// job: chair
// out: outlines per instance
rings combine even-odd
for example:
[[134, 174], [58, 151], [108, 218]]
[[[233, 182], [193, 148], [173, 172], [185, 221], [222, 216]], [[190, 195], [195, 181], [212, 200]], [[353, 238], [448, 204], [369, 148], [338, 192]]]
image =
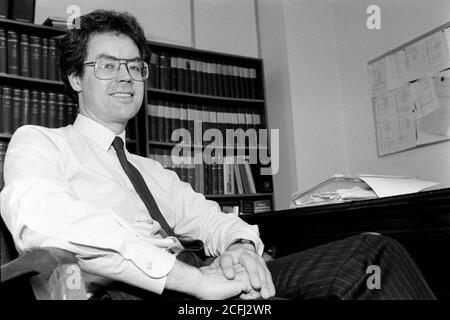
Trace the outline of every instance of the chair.
[[82, 276], [81, 271], [73, 254], [67, 251], [57, 248], [39, 248], [33, 249], [20, 256], [15, 249], [12, 237], [5, 225], [3, 219], [0, 219], [1, 287], [1, 300], [21, 299], [32, 300], [36, 299], [30, 284], [30, 280], [35, 281], [39, 281], [44, 289], [45, 299], [60, 300], [83, 300], [87, 298], [85, 285]]

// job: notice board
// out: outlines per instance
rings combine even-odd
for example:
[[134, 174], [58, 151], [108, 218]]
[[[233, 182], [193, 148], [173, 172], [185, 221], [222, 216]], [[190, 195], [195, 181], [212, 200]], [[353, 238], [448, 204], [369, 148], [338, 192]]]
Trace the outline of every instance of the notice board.
[[422, 146], [450, 140], [450, 21], [443, 25], [384, 54], [368, 62], [371, 100], [374, 117], [378, 156], [384, 156]]

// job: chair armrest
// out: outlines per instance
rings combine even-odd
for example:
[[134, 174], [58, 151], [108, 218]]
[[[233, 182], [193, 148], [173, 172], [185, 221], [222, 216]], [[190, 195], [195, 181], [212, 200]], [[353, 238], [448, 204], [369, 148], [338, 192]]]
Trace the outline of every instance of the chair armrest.
[[1, 285], [20, 278], [27, 277], [35, 277], [37, 281], [41, 282], [45, 289], [49, 294], [49, 299], [62, 300], [71, 300], [86, 299], [86, 290], [81, 271], [73, 254], [67, 251], [57, 248], [36, 248], [13, 260], [1, 266]]

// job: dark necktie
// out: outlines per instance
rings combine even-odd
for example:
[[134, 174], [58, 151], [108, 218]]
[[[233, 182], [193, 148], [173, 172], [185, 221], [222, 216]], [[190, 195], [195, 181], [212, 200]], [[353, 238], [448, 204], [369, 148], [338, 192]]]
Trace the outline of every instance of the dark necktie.
[[140, 197], [143, 201], [149, 213], [153, 220], [158, 221], [162, 228], [160, 232], [165, 239], [168, 235], [176, 237], [174, 233], [167, 223], [153, 197], [144, 180], [142, 176], [139, 172], [127, 159], [124, 150], [124, 144], [123, 140], [119, 137], [115, 137], [115, 138], [112, 144], [115, 150], [121, 165]]

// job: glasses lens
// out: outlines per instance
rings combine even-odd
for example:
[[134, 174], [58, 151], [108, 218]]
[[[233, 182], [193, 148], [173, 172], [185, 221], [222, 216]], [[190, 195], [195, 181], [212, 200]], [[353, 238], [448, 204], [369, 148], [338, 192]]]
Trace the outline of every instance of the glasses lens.
[[100, 59], [96, 61], [95, 70], [95, 75], [100, 79], [111, 79], [115, 76], [116, 72], [116, 70], [118, 70], [120, 62], [118, 60], [106, 59]]
[[142, 61], [128, 61], [127, 64], [128, 69], [131, 76], [134, 80], [141, 81], [147, 79], [148, 75], [148, 67], [146, 63]]

